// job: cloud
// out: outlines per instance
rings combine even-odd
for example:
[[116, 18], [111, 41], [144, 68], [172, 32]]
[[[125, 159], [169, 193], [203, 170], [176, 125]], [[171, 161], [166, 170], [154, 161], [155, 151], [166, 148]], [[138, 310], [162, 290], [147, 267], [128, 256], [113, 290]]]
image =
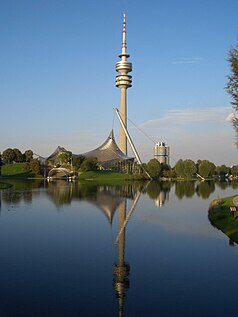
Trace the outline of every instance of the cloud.
[[202, 58], [194, 57], [192, 58], [182, 58], [175, 61], [171, 62], [172, 65], [178, 65], [191, 64], [200, 63], [202, 60]]
[[224, 107], [220, 108], [216, 107], [209, 107], [207, 108], [198, 108], [190, 109], [192, 108], [184, 109], [172, 109], [163, 114], [162, 117], [146, 121], [140, 124], [140, 127], [149, 127], [158, 126], [180, 125], [185, 123], [202, 122], [223, 122], [228, 121], [228, 118], [230, 118], [231, 114], [229, 114], [230, 108], [228, 107]]

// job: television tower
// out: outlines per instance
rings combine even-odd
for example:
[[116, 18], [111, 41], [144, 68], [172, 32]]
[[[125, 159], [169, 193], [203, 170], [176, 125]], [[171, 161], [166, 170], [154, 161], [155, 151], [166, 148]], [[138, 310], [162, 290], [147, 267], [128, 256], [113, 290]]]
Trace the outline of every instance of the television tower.
[[[119, 74], [116, 77], [116, 87], [120, 88], [121, 92], [120, 113], [121, 117], [126, 128], [127, 128], [127, 88], [128, 88], [132, 86], [132, 76], [127, 74], [132, 71], [132, 63], [127, 61], [127, 60], [130, 56], [126, 51], [126, 12], [124, 11], [123, 19], [122, 42], [122, 50], [120, 54], [118, 55], [121, 60], [116, 63], [116, 70]], [[127, 137], [121, 125], [120, 127], [120, 135], [119, 146], [122, 152], [126, 155], [127, 155]]]

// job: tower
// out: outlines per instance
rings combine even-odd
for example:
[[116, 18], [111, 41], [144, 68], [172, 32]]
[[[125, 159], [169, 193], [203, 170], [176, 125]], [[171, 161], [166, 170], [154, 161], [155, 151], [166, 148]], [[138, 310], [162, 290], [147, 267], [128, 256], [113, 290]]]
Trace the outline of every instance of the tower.
[[[132, 85], [132, 76], [127, 74], [132, 71], [132, 63], [127, 61], [127, 60], [130, 56], [126, 51], [127, 47], [126, 46], [126, 12], [124, 11], [123, 19], [122, 42], [122, 49], [120, 54], [118, 55], [121, 60], [116, 63], [116, 70], [119, 74], [116, 77], [116, 87], [120, 88], [121, 94], [120, 109], [120, 113], [124, 124], [127, 129], [127, 88], [131, 87]], [[127, 140], [126, 135], [122, 127], [120, 125], [120, 135], [119, 146], [122, 152], [126, 155], [127, 155]]]
[[158, 142], [153, 148], [153, 150], [154, 158], [158, 160], [160, 163], [167, 164], [169, 165], [169, 163], [170, 150], [169, 146], [164, 142]]

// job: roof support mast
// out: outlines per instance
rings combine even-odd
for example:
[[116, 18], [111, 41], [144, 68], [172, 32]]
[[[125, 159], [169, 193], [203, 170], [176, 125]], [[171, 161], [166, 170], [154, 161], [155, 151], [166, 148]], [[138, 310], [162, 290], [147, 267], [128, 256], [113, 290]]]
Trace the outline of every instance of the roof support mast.
[[149, 178], [151, 181], [152, 179], [152, 178], [149, 174], [145, 169], [142, 164], [142, 162], [137, 151], [129, 134], [121, 117], [119, 113], [119, 111], [116, 107], [115, 110], [115, 111], [117, 115], [120, 122], [121, 126], [125, 133], [128, 141], [135, 156], [138, 162], [141, 166], [146, 174]]

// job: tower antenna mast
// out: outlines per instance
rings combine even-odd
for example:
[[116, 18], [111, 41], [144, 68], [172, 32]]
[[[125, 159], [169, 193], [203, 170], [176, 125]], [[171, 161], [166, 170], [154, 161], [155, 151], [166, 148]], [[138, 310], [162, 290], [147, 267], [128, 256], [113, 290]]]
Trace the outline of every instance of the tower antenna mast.
[[[121, 60], [116, 63], [116, 70], [119, 74], [116, 77], [116, 87], [120, 88], [121, 95], [120, 110], [122, 120], [126, 128], [127, 128], [127, 88], [130, 88], [132, 85], [132, 76], [127, 74], [132, 71], [132, 63], [127, 61], [127, 58], [131, 57], [130, 56], [127, 52], [126, 39], [126, 11], [124, 11], [123, 18], [122, 40], [122, 44], [121, 53], [118, 55]], [[120, 129], [120, 135], [119, 146], [122, 152], [126, 155], [127, 155], [127, 139], [126, 134], [121, 124]]]

